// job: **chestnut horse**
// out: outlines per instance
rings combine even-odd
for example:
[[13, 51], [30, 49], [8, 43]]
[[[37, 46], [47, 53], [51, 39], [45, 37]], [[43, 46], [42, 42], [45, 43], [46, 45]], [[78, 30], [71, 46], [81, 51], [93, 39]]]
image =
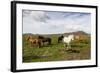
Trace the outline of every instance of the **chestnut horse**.
[[41, 39], [37, 39], [32, 37], [33, 36], [29, 36], [27, 37], [27, 41], [29, 41], [32, 45], [36, 44], [34, 45], [38, 45], [39, 49], [41, 47], [42, 41]]

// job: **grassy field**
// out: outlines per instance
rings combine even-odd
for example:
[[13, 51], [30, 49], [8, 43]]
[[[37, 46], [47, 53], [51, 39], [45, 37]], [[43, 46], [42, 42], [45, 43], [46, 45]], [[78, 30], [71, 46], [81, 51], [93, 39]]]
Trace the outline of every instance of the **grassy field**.
[[90, 53], [91, 55], [91, 46], [90, 42], [91, 44], [90, 39], [90, 37], [87, 37], [87, 40], [85, 40], [81, 42], [73, 41], [71, 44], [72, 47], [71, 48], [75, 50], [77, 50], [80, 52], [70, 52], [66, 51], [63, 43], [57, 43], [58, 39], [58, 36], [54, 35], [51, 36], [52, 41], [51, 44], [52, 45], [46, 45], [40, 48], [39, 48], [36, 46], [32, 46], [29, 42], [25, 40], [26, 38], [24, 34], [23, 37], [23, 62], [27, 63], [32, 62], [43, 62], [47, 61], [45, 62], [50, 61], [58, 61], [73, 60], [83, 60], [90, 59], [91, 57]]

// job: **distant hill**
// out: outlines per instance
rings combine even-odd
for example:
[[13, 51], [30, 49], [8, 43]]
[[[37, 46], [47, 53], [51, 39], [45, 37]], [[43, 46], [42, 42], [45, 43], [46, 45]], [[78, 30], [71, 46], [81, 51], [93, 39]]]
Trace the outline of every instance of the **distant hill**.
[[39, 36], [39, 35], [47, 37], [54, 36], [59, 36], [63, 35], [63, 33], [53, 34], [37, 34], [27, 33], [22, 34], [25, 36], [29, 35], [32, 36]]
[[82, 31], [78, 31], [74, 32], [64, 33], [52, 34], [38, 34], [26, 33], [22, 35], [26, 35], [27, 37], [27, 35], [34, 36], [42, 35], [48, 37], [52, 36], [56, 36], [67, 35], [73, 34], [76, 35], [91, 35], [87, 33]]
[[89, 34], [82, 31], [78, 31], [76, 32], [64, 33], [64, 35], [68, 35], [72, 34], [77, 35], [89, 35]]

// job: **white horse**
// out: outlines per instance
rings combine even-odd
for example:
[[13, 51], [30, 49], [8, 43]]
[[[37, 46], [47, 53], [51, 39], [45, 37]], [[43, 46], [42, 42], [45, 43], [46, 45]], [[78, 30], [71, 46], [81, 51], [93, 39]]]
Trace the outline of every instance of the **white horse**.
[[67, 43], [67, 49], [71, 48], [71, 45], [70, 44], [73, 39], [74, 41], [74, 35], [69, 35], [68, 37], [64, 36], [63, 41], [65, 44], [64, 43], [65, 48]]

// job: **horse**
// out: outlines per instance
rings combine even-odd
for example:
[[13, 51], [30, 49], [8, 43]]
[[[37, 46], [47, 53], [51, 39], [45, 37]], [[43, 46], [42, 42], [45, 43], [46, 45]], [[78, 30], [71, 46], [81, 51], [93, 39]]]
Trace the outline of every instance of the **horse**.
[[62, 34], [59, 38], [58, 36], [58, 43], [62, 42], [62, 40], [64, 36]]
[[85, 35], [78, 35], [74, 38], [79, 42], [82, 43], [86, 42], [86, 41], [88, 37]]
[[41, 47], [42, 41], [39, 39], [33, 38], [32, 36], [28, 36], [27, 38], [27, 42], [28, 40], [33, 46], [34, 44], [38, 45], [39, 49]]
[[51, 38], [40, 36], [38, 36], [38, 39], [41, 39], [43, 44], [46, 42], [47, 42], [49, 46], [51, 43]]
[[64, 43], [65, 48], [67, 43], [67, 49], [71, 48], [71, 45], [70, 44], [73, 39], [74, 41], [74, 35], [69, 35], [68, 37], [64, 36], [63, 41], [65, 44]]

